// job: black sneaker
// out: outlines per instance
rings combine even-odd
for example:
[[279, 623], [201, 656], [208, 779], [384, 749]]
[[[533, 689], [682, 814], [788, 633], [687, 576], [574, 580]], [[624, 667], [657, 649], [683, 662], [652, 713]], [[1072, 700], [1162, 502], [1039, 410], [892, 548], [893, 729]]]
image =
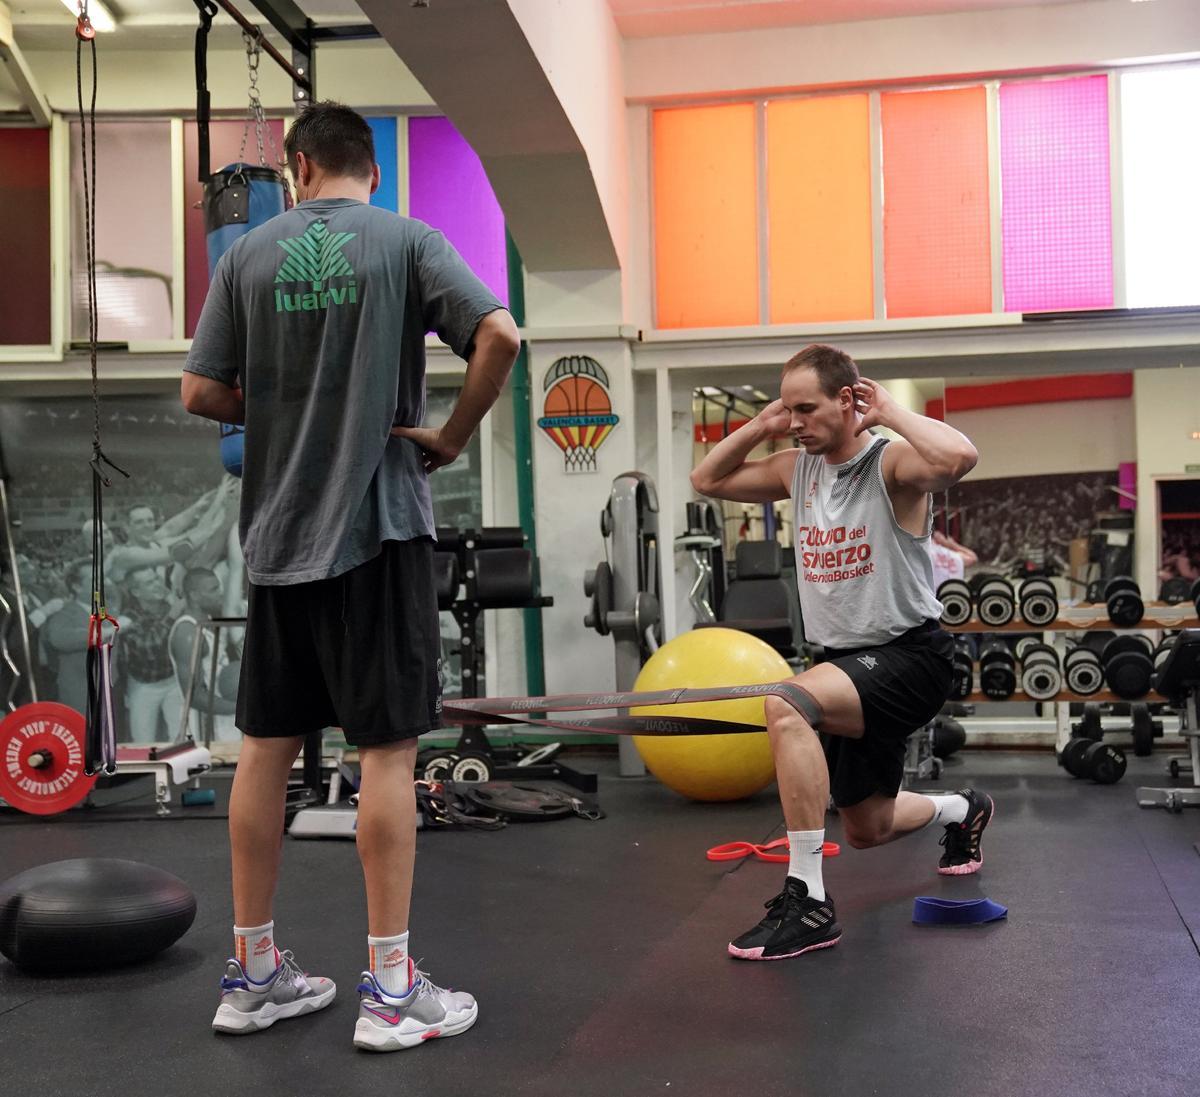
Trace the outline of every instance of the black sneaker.
[[982, 833], [993, 817], [995, 808], [992, 798], [986, 794], [970, 789], [963, 789], [958, 792], [967, 798], [969, 806], [966, 818], [963, 823], [953, 823], [945, 825], [945, 833], [939, 843], [946, 848], [939, 861], [938, 873], [945, 875], [964, 875], [976, 873], [983, 863], [981, 848]]
[[786, 877], [784, 891], [765, 904], [768, 914], [756, 926], [730, 943], [727, 949], [730, 955], [743, 960], [777, 960], [795, 957], [810, 951], [831, 947], [840, 940], [841, 932], [830, 895], [819, 901], [809, 898], [806, 885], [798, 879]]

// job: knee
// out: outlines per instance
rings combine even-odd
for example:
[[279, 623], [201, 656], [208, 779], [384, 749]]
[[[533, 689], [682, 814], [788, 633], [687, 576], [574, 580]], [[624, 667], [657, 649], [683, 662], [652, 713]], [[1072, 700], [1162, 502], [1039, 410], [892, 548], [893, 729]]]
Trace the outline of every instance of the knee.
[[878, 828], [872, 827], [846, 827], [844, 831], [845, 840], [853, 849], [867, 849], [884, 844], [887, 835]]
[[769, 694], [764, 701], [764, 712], [768, 729], [773, 731], [788, 726], [808, 728], [809, 724], [802, 714], [788, 702], [779, 697]]

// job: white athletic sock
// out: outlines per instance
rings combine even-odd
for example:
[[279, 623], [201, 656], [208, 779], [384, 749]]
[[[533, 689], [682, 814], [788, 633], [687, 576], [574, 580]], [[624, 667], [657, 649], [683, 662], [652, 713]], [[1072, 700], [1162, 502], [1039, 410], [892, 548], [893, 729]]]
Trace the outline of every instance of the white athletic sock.
[[969, 803], [966, 797], [959, 793], [945, 794], [923, 795], [931, 802], [934, 808], [934, 814], [926, 826], [939, 825], [945, 825], [965, 822], [969, 807]]
[[368, 937], [368, 945], [370, 961], [370, 970], [379, 986], [386, 994], [396, 997], [404, 996], [410, 990], [408, 943], [410, 933], [406, 932], [400, 935], [388, 937]]
[[822, 875], [824, 829], [808, 831], [788, 831], [789, 861], [788, 876], [793, 877], [805, 883], [810, 897], [819, 901], [826, 899]]
[[258, 983], [266, 982], [275, 971], [279, 963], [279, 954], [274, 944], [273, 935], [274, 922], [272, 921], [257, 927], [242, 927], [234, 926], [235, 946], [235, 955], [249, 979]]

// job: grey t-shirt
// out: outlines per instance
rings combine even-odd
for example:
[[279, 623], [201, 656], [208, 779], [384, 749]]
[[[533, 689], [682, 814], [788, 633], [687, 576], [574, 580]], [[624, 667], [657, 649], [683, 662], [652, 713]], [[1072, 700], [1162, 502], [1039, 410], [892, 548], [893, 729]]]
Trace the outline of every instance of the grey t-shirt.
[[235, 242], [218, 263], [184, 369], [228, 384], [239, 383], [245, 395], [246, 411], [240, 532], [250, 580], [263, 585], [297, 584], [336, 576], [374, 557], [385, 540], [408, 540], [434, 534], [431, 494], [418, 445], [390, 435], [392, 425], [420, 425], [425, 405], [425, 332], [433, 330], [463, 359], [470, 355], [475, 328], [486, 314], [503, 307], [445, 239], [428, 225], [349, 199], [313, 199], [257, 227]]

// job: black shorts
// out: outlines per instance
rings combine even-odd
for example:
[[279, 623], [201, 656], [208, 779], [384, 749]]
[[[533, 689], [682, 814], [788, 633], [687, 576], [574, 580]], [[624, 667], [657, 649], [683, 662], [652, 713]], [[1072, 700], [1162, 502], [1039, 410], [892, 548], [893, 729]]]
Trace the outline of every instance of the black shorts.
[[371, 746], [408, 739], [440, 726], [441, 702], [440, 632], [432, 565], [433, 541], [424, 538], [410, 541], [385, 541], [378, 556], [340, 576], [313, 582], [283, 586], [250, 584], [246, 633], [237, 703], [237, 726], [249, 737], [293, 737], [336, 725], [352, 746]]
[[859, 740], [830, 734], [822, 735], [834, 802], [839, 808], [856, 805], [876, 793], [895, 798], [902, 782], [907, 737], [934, 718], [946, 701], [951, 687], [953, 640], [935, 621], [928, 621], [884, 645], [854, 650], [827, 650], [825, 661], [834, 663], [850, 677], [859, 693], [866, 729]]

